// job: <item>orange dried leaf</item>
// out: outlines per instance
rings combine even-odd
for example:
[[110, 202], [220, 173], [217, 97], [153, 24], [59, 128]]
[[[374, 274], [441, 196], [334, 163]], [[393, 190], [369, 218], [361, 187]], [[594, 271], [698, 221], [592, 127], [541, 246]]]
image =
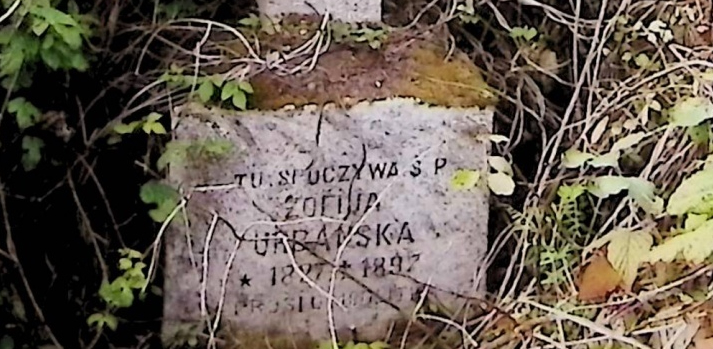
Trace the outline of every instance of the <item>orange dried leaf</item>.
[[581, 276], [579, 288], [579, 299], [582, 301], [594, 301], [605, 300], [608, 295], [618, 287], [621, 282], [621, 277], [611, 265], [605, 256], [598, 255], [593, 258], [591, 263], [585, 268]]

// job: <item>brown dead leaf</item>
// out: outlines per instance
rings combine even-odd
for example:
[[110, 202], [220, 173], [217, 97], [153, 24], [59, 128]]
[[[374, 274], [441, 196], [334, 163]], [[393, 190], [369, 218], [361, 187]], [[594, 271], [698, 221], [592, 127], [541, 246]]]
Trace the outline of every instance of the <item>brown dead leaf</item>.
[[696, 349], [713, 349], [713, 338], [701, 338], [698, 334], [694, 337], [693, 342], [693, 348]]
[[579, 300], [587, 302], [605, 300], [607, 296], [617, 288], [621, 282], [621, 277], [614, 269], [605, 256], [601, 255], [596, 255], [589, 264], [585, 268], [580, 278], [579, 291]]

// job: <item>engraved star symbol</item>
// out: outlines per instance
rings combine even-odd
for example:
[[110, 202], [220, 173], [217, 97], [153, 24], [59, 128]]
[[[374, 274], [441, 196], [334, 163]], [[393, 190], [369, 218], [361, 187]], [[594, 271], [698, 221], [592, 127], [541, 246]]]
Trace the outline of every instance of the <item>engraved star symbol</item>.
[[240, 279], [241, 287], [248, 286], [248, 287], [252, 285], [250, 283], [252, 279], [248, 278], [247, 274], [244, 274], [242, 278]]
[[342, 262], [340, 266], [340, 269], [348, 269], [352, 267], [351, 264], [349, 264], [346, 260]]

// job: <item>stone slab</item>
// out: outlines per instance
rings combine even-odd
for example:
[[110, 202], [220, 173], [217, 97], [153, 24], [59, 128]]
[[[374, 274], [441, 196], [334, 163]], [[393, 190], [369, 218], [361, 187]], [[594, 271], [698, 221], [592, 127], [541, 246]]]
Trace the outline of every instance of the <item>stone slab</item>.
[[270, 17], [280, 17], [287, 14], [323, 15], [328, 12], [333, 19], [342, 21], [355, 23], [360, 22], [380, 22], [382, 18], [382, 5], [381, 0], [315, 0], [311, 1], [297, 0], [258, 0], [258, 4], [261, 12]]
[[487, 251], [488, 191], [480, 187], [466, 192], [453, 189], [449, 183], [455, 171], [462, 169], [487, 170], [488, 145], [475, 136], [491, 131], [492, 111], [425, 106], [409, 99], [395, 99], [357, 105], [348, 110], [307, 108], [269, 112], [249, 112], [226, 115], [204, 111], [184, 111], [174, 129], [177, 140], [228, 139], [234, 146], [230, 157], [172, 167], [170, 179], [191, 195], [187, 207], [190, 227], [175, 223], [165, 238], [164, 334], [177, 324], [200, 321], [205, 314], [215, 314], [220, 304], [223, 325], [229, 323], [245, 331], [298, 334], [312, 338], [329, 338], [326, 290], [330, 288], [330, 278], [337, 251], [344, 247], [333, 295], [344, 307], [334, 306], [335, 327], [340, 331], [355, 329], [358, 333], [377, 338], [385, 333], [390, 321], [409, 315], [429, 279], [432, 294], [454, 301], [452, 294], [476, 296], [483, 288], [481, 264]]

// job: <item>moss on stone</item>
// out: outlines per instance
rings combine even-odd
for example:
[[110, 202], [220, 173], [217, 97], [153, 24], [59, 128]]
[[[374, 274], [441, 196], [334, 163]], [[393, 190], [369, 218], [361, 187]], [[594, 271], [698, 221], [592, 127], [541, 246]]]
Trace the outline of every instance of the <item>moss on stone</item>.
[[[449, 55], [448, 46], [444, 28], [439, 28], [440, 32], [396, 29], [390, 32], [379, 49], [372, 49], [366, 42], [357, 43], [349, 41], [331, 44], [328, 51], [320, 55], [316, 67], [309, 72], [293, 74], [279, 74], [274, 70], [265, 70], [250, 79], [255, 91], [252, 100], [252, 107], [262, 110], [275, 110], [292, 105], [299, 107], [310, 104], [322, 105], [332, 103], [345, 107], [361, 101], [370, 101], [401, 97], [415, 98], [429, 104], [450, 107], [485, 107], [495, 104], [497, 100], [493, 91], [484, 80], [481, 72], [465, 54], [457, 51]], [[261, 31], [255, 33], [264, 51], [281, 51], [297, 47], [311, 38], [319, 25], [313, 20], [303, 18], [284, 19], [278, 32], [268, 33]], [[296, 59], [284, 68], [290, 68], [311, 58], [311, 54]]]

